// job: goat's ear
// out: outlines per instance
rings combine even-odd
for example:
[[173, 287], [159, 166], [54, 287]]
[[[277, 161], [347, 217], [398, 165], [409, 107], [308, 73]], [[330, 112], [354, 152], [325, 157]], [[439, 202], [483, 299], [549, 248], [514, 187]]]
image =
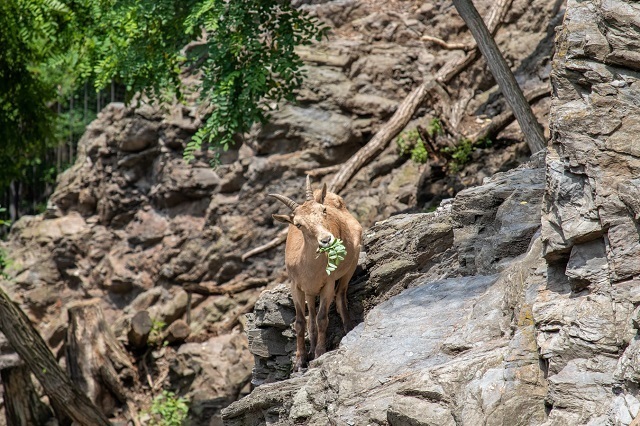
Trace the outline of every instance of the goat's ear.
[[323, 183], [322, 189], [319, 195], [319, 198], [315, 200], [320, 204], [324, 204], [324, 202], [327, 192], [327, 187], [326, 183]]
[[273, 213], [272, 218], [275, 220], [279, 222], [293, 224], [293, 220], [292, 216], [288, 215], [274, 214]]

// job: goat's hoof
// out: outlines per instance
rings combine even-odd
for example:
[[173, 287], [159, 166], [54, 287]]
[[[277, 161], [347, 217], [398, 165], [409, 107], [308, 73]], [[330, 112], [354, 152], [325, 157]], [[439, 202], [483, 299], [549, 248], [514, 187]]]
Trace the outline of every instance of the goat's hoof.
[[318, 348], [317, 350], [316, 348], [314, 355], [314, 359], [316, 359], [323, 355], [325, 352], [326, 354], [326, 350]]
[[307, 360], [306, 359], [301, 357], [301, 358], [296, 359], [296, 361], [294, 367], [294, 372], [302, 372], [305, 368], [307, 364]]

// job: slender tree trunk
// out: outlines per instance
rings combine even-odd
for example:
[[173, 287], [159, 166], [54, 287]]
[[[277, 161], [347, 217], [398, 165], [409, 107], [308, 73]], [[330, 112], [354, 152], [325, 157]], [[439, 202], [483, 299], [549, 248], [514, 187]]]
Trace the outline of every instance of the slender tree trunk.
[[546, 141], [542, 128], [538, 122], [530, 106], [517, 83], [515, 78], [498, 48], [496, 43], [481, 17], [470, 0], [453, 0], [454, 5], [469, 28], [481, 52], [485, 57], [492, 73], [503, 93], [507, 102], [510, 106], [523, 132], [526, 141], [532, 153], [545, 149]]
[[110, 423], [105, 415], [99, 411], [86, 395], [77, 388], [59, 366], [55, 358], [40, 335], [23, 312], [16, 306], [4, 291], [0, 288], [0, 329], [13, 349], [17, 352], [21, 359], [36, 377], [49, 397], [63, 412], [80, 425], [85, 426], [110, 426]]

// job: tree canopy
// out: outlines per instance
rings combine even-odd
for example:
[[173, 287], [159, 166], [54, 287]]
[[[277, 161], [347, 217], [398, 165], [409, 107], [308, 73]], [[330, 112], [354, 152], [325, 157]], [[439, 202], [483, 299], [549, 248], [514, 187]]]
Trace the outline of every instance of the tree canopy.
[[185, 150], [185, 159], [190, 160], [201, 146], [226, 149], [231, 145], [233, 133], [247, 131], [253, 123], [264, 121], [278, 101], [292, 99], [303, 78], [302, 62], [293, 50], [296, 45], [307, 44], [323, 36], [326, 30], [317, 20], [294, 8], [284, 0], [5, 0], [0, 3], [0, 134], [3, 143], [0, 152], [0, 186], [17, 177], [46, 148], [57, 144], [55, 105], [86, 82], [99, 89], [114, 81], [126, 87], [128, 101], [138, 92], [152, 100], [183, 99], [185, 92], [181, 77], [186, 73], [197, 73], [202, 85], [198, 88], [200, 100], [210, 105], [202, 126]]

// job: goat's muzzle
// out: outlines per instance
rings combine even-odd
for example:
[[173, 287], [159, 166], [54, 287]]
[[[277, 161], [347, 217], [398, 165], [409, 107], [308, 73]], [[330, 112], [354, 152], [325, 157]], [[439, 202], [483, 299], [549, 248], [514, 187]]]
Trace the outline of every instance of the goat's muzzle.
[[335, 238], [332, 234], [328, 234], [318, 239], [319, 246], [324, 248], [328, 247], [334, 242]]

